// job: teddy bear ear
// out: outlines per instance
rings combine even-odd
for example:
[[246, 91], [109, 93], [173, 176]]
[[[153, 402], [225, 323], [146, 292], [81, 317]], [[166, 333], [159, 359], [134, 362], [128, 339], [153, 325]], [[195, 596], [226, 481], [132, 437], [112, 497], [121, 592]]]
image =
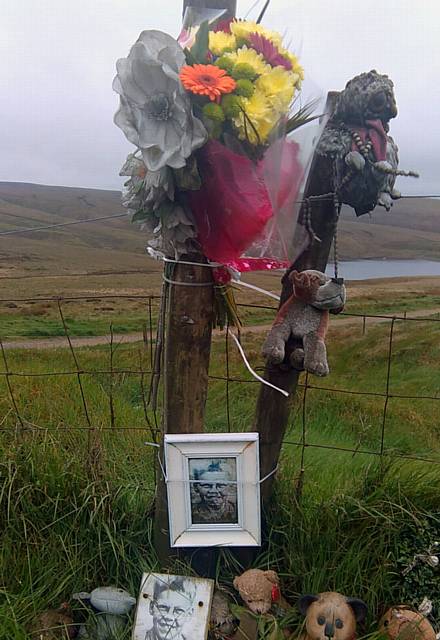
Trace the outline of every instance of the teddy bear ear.
[[299, 273], [297, 270], [294, 270], [289, 273], [289, 279], [294, 283], [297, 279], [300, 274]]
[[272, 570], [266, 570], [268, 571], [264, 571], [264, 574], [267, 579], [272, 583], [278, 585], [279, 583], [279, 578], [276, 572]]
[[366, 617], [368, 609], [366, 604], [363, 600], [356, 598], [347, 598], [346, 600], [348, 605], [352, 608], [357, 622], [363, 622]]
[[319, 599], [317, 595], [309, 594], [304, 594], [300, 599], [298, 603], [298, 607], [301, 613], [301, 614], [305, 616], [310, 605], [314, 602], [318, 601], [318, 599]]

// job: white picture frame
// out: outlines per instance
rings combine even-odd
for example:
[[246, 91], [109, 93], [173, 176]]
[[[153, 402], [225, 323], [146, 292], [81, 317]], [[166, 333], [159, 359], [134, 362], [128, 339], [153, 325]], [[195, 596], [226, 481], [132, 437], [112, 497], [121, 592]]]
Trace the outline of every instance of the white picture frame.
[[230, 547], [243, 546], [256, 547], [261, 545], [260, 481], [259, 466], [259, 433], [211, 433], [207, 434], [166, 434], [164, 440], [165, 469], [167, 488], [170, 543], [171, 547], [208, 547], [221, 546]]
[[131, 640], [206, 640], [209, 627], [209, 617], [213, 594], [214, 580], [183, 576], [154, 573], [144, 573], [142, 577]]

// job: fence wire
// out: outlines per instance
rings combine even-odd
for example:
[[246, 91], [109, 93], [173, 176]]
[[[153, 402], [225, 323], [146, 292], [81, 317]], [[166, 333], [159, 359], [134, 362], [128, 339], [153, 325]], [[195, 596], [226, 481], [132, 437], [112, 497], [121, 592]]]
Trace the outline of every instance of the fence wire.
[[[17, 343], [0, 336], [0, 348], [3, 367], [0, 371], [0, 380], [4, 378], [7, 397], [0, 418], [0, 432], [17, 434], [29, 431], [42, 432], [87, 432], [87, 454], [92, 457], [96, 435], [101, 432], [141, 432], [155, 444], [161, 442], [161, 407], [151, 404], [151, 386], [157, 373], [156, 335], [160, 296], [133, 294], [93, 294], [95, 295], [45, 296], [21, 298], [1, 298], [0, 303], [49, 302], [54, 306], [63, 332], [62, 342], [56, 341], [56, 349], [66, 347], [65, 353], [70, 355], [71, 365], [68, 369], [29, 371], [21, 370], [11, 364], [13, 360], [24, 360], [23, 356], [14, 359]], [[392, 458], [439, 464], [440, 460], [426, 455], [391, 450], [386, 447], [386, 437], [391, 401], [435, 402], [440, 400], [440, 394], [406, 394], [393, 392], [391, 383], [397, 323], [440, 323], [440, 317], [408, 317], [406, 313], [400, 315], [343, 313], [345, 317], [360, 321], [362, 325], [360, 336], [367, 334], [367, 321], [371, 319], [376, 324], [388, 324], [385, 358], [385, 373], [382, 390], [360, 390], [315, 383], [308, 374], [303, 374], [299, 381], [295, 401], [300, 424], [297, 439], [292, 439], [289, 429], [283, 445], [297, 447], [300, 454], [300, 473], [304, 473], [307, 449], [318, 449], [357, 455]], [[142, 301], [144, 311], [144, 322], [142, 328], [132, 339], [138, 353], [136, 366], [117, 366], [117, 351], [124, 342], [124, 336], [116, 332], [113, 324], [109, 325], [108, 336], [99, 336], [96, 343], [108, 347], [101, 353], [108, 365], [97, 368], [81, 366], [81, 348], [85, 338], [74, 336], [64, 307], [67, 302], [76, 301], [87, 305], [104, 299]], [[380, 420], [379, 449], [361, 447], [361, 441], [354, 447], [310, 441], [308, 437], [310, 397], [311, 392], [331, 395], [345, 394], [351, 397], [372, 398], [383, 401]], [[71, 395], [79, 398], [84, 424], [70, 424], [67, 417], [59, 416], [57, 426], [37, 424], [38, 420], [32, 415], [32, 405], [17, 382], [27, 378], [33, 380], [72, 377]], [[260, 384], [257, 380], [233, 375], [232, 352], [236, 347], [229, 341], [227, 329], [223, 334], [215, 337], [224, 356], [224, 375], [211, 372], [209, 378], [212, 383], [224, 382], [224, 422], [228, 432], [234, 431], [233, 409], [236, 396], [233, 389], [237, 385]], [[116, 393], [121, 380], [125, 381], [129, 377], [137, 380], [142, 412], [141, 425], [122, 424]], [[108, 405], [106, 421], [96, 420], [83, 382], [89, 377], [106, 378]], [[240, 308], [252, 310], [272, 310], [275, 317], [276, 306], [239, 303]], [[32, 341], [27, 340], [26, 349], [33, 360]], [[15, 415], [14, 429], [4, 424]], [[337, 331], [339, 322], [335, 320], [333, 327]], [[51, 397], [55, 403], [57, 398]]]

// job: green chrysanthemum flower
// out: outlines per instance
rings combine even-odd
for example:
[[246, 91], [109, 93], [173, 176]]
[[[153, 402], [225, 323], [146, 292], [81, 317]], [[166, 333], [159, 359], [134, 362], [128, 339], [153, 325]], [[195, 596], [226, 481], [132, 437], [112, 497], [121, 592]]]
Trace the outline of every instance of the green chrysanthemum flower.
[[231, 72], [232, 77], [236, 80], [246, 79], [251, 81], [255, 79], [257, 75], [254, 68], [249, 64], [245, 63], [239, 63], [234, 66]]
[[245, 79], [237, 80], [237, 85], [235, 91], [237, 95], [242, 96], [246, 98], [250, 98], [254, 94], [255, 88], [253, 84], [250, 80]]
[[234, 62], [228, 57], [224, 55], [221, 56], [221, 57], [216, 60], [215, 65], [229, 73], [231, 72], [234, 66]]
[[231, 119], [235, 118], [239, 115], [241, 111], [240, 106], [240, 99], [238, 96], [230, 94], [223, 96], [221, 103], [224, 113], [226, 117]]
[[214, 122], [213, 120], [212, 125], [209, 129], [209, 133], [212, 138], [216, 139], [220, 138], [220, 137], [222, 133], [222, 124], [219, 122]]
[[220, 105], [213, 103], [209, 103], [211, 104], [206, 104], [203, 108], [203, 113], [204, 117], [209, 119], [217, 123], [222, 123], [225, 119], [225, 113]]

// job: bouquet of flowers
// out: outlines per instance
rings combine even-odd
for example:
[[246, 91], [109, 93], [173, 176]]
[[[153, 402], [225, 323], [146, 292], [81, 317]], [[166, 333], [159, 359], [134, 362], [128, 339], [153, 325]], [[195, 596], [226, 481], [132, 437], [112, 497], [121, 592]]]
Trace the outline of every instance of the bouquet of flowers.
[[[197, 251], [202, 253], [210, 260], [239, 270], [280, 266], [279, 260], [264, 254], [274, 233], [273, 221], [284, 208], [292, 212], [307, 163], [299, 160], [299, 144], [289, 140], [289, 133], [312, 118], [310, 105], [294, 110], [304, 73], [297, 57], [284, 46], [281, 35], [257, 23], [244, 20], [224, 20], [221, 12], [210, 12], [207, 20], [198, 18], [197, 24], [185, 25], [178, 42], [165, 33], [153, 30], [142, 32], [126, 58], [118, 60], [113, 88], [120, 96], [120, 106], [114, 121], [138, 150], [128, 157], [120, 173], [128, 177], [123, 194], [123, 205], [154, 235], [149, 243], [152, 248], [174, 258]], [[240, 261], [243, 255], [258, 240], [261, 261]]]

